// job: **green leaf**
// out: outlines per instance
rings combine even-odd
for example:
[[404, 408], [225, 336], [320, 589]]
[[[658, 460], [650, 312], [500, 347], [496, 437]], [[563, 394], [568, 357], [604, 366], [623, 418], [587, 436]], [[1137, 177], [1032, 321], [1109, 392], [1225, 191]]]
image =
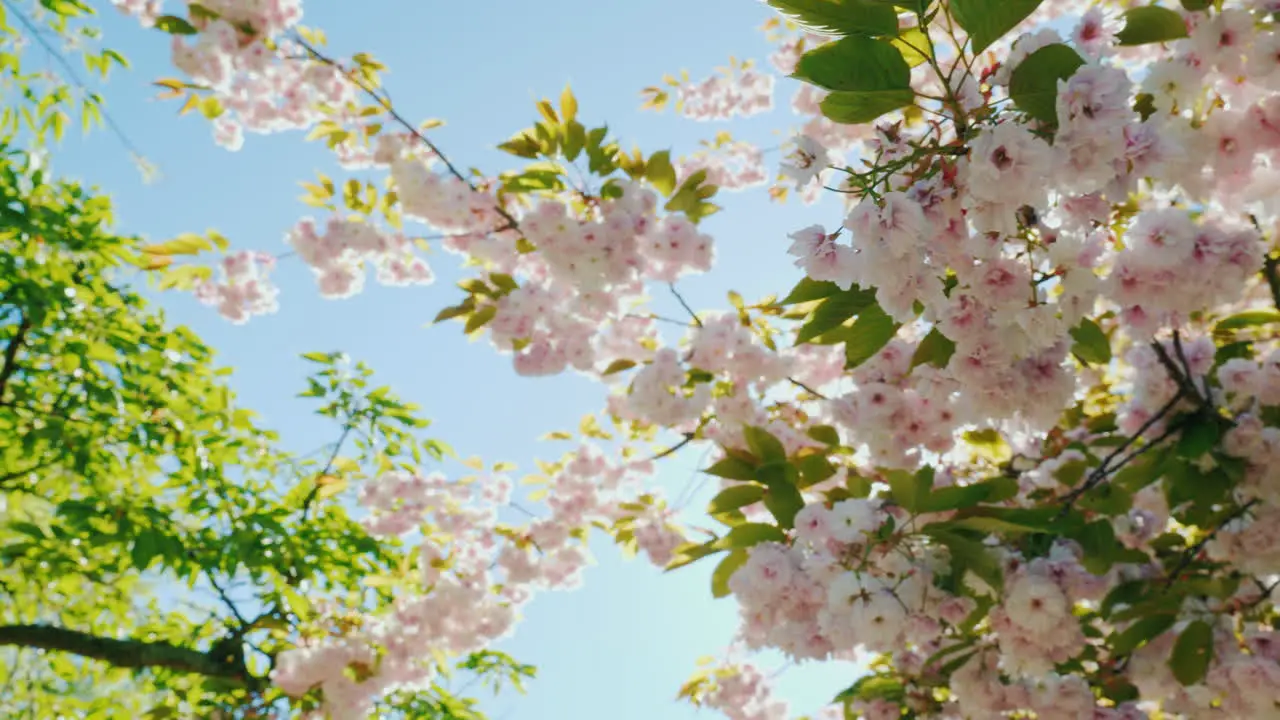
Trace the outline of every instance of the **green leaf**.
[[862, 311], [844, 339], [846, 351], [846, 368], [851, 369], [857, 367], [879, 353], [894, 337], [901, 326], [895, 321], [877, 304]]
[[178, 35], [194, 35], [198, 33], [198, 30], [186, 20], [180, 17], [171, 15], [159, 16], [155, 21], [154, 26], [158, 29], [169, 34]]
[[848, 37], [819, 47], [804, 54], [797, 64], [793, 77], [831, 91], [872, 91], [910, 89], [910, 67], [897, 47], [886, 41], [862, 37]]
[[837, 696], [835, 702], [842, 702], [849, 699], [857, 699], [869, 702], [877, 700], [884, 700], [895, 702], [902, 700], [906, 694], [906, 690], [900, 679], [894, 677], [877, 675], [872, 675], [860, 679], [852, 686]]
[[761, 501], [764, 496], [765, 488], [759, 485], [751, 484], [731, 486], [722, 491], [713, 498], [708, 505], [707, 512], [712, 515], [748, 506]]
[[1115, 535], [1111, 520], [1102, 519], [1087, 524], [1076, 539], [1080, 544], [1083, 551], [1083, 564], [1086, 569], [1095, 574], [1100, 575], [1105, 574], [1115, 562], [1115, 557], [1122, 548]]
[[817, 441], [829, 446], [838, 446], [840, 443], [840, 437], [837, 429], [828, 425], [822, 425], [809, 428], [806, 432], [807, 436]]
[[824, 456], [819, 454], [805, 455], [797, 461], [800, 475], [799, 487], [803, 489], [815, 485], [833, 477], [837, 471], [836, 467]]
[[927, 61], [928, 55], [920, 53], [922, 49], [925, 53], [931, 52], [932, 44], [929, 36], [918, 27], [913, 27], [901, 31], [891, 42], [898, 49], [909, 66], [913, 68]]
[[481, 329], [496, 316], [498, 309], [496, 305], [489, 304], [483, 306], [474, 312], [467, 320], [464, 329], [464, 334], [470, 334]]
[[1131, 492], [1135, 493], [1159, 480], [1163, 473], [1164, 468], [1157, 455], [1148, 454], [1127, 464], [1113, 476], [1110, 482]]
[[1150, 581], [1143, 579], [1124, 581], [1115, 586], [1105, 597], [1099, 609], [1103, 617], [1109, 617], [1113, 609], [1118, 605], [1131, 606], [1135, 605], [1145, 597], [1150, 586]]
[[996, 463], [1005, 463], [1012, 457], [1012, 451], [1000, 432], [994, 428], [984, 428], [966, 431], [962, 436], [966, 444], [972, 447], [977, 454]]
[[745, 481], [755, 481], [756, 466], [736, 457], [725, 457], [702, 472], [727, 479]]
[[792, 305], [823, 299], [841, 292], [840, 287], [833, 282], [825, 281], [817, 281], [806, 277], [801, 279], [784, 300], [777, 304], [785, 306]]
[[748, 548], [764, 542], [784, 542], [786, 537], [782, 530], [775, 526], [763, 523], [744, 523], [734, 527], [723, 537], [713, 543], [713, 547], [720, 549]]
[[586, 131], [584, 126], [576, 120], [568, 121], [565, 127], [565, 139], [563, 152], [566, 159], [572, 162], [580, 155], [586, 142]]
[[1179, 456], [1190, 460], [1196, 460], [1211, 450], [1218, 444], [1220, 437], [1220, 428], [1215, 417], [1201, 417], [1190, 424], [1183, 430], [1177, 445], [1177, 452]]
[[156, 531], [151, 529], [142, 530], [135, 538], [131, 552], [131, 557], [134, 567], [140, 571], [145, 571], [161, 553], [160, 538]]
[[1097, 323], [1088, 318], [1084, 318], [1078, 326], [1070, 330], [1073, 341], [1072, 352], [1087, 363], [1100, 365], [1109, 363], [1112, 357], [1109, 338]]
[[531, 135], [529, 131], [524, 131], [508, 140], [498, 145], [498, 149], [521, 158], [530, 159], [535, 159], [539, 157], [540, 145], [537, 139]]
[[785, 448], [781, 442], [764, 428], [749, 425], [743, 427], [743, 432], [749, 448], [754, 455], [767, 463], [784, 462], [787, 457]]
[[1112, 636], [1109, 642], [1113, 655], [1120, 656], [1127, 655], [1137, 649], [1150, 640], [1158, 636], [1173, 626], [1177, 619], [1176, 614], [1168, 613], [1160, 613], [1143, 617], [1137, 620], [1122, 632]]
[[1189, 36], [1182, 18], [1176, 11], [1155, 5], [1130, 8], [1124, 13], [1125, 27], [1115, 35], [1119, 45], [1128, 46], [1166, 42]]
[[803, 25], [820, 33], [839, 35], [889, 35], [895, 33], [898, 27], [897, 15], [893, 8], [864, 0], [768, 0], [769, 5]]
[[1089, 468], [1087, 462], [1082, 459], [1077, 459], [1068, 461], [1060, 465], [1054, 473], [1054, 477], [1061, 483], [1069, 487], [1074, 487], [1082, 480]]
[[1042, 0], [952, 0], [950, 7], [953, 19], [970, 37], [970, 51], [976, 55], [984, 50], [1014, 28], [1038, 8]]
[[982, 483], [963, 486], [950, 486], [933, 490], [920, 504], [919, 511], [923, 513], [942, 512], [971, 507], [986, 500], [992, 491], [994, 486]]
[[1046, 123], [1057, 124], [1057, 109], [1058, 81], [1070, 78], [1085, 61], [1076, 51], [1062, 43], [1054, 43], [1038, 49], [1022, 61], [1014, 70], [1010, 78], [1009, 94], [1015, 105], [1029, 116]]
[[952, 520], [943, 523], [936, 523], [930, 524], [953, 528], [976, 531], [987, 534], [1005, 535], [1035, 533], [1043, 532], [1046, 528], [1036, 525], [1022, 523], [1002, 518], [986, 515], [976, 515]]
[[925, 530], [937, 541], [947, 547], [950, 553], [952, 573], [960, 579], [967, 572], [971, 572], [998, 593], [1003, 589], [1003, 568], [993, 553], [981, 543], [950, 532], [935, 531], [929, 532], [928, 525]]
[[645, 176], [653, 187], [661, 192], [664, 197], [668, 197], [675, 191], [677, 180], [676, 172], [670, 160], [670, 151], [658, 151], [649, 157], [645, 167]]
[[955, 351], [956, 345], [935, 327], [922, 339], [913, 356], [911, 364], [912, 368], [926, 364], [941, 368], [946, 367]]
[[864, 290], [855, 286], [847, 291], [840, 291], [836, 294], [828, 296], [817, 307], [806, 324], [797, 332], [796, 345], [804, 344], [826, 333], [839, 327], [844, 323], [875, 304], [875, 291], [871, 289]]
[[708, 543], [689, 543], [676, 548], [673, 559], [664, 567], [664, 571], [671, 571], [688, 565], [721, 551], [712, 547], [712, 543]]
[[932, 489], [934, 476], [934, 469], [930, 466], [925, 466], [915, 473], [910, 473], [904, 470], [894, 470], [886, 474], [894, 502], [910, 512], [915, 513], [920, 511]]
[[1181, 4], [1185, 10], [1196, 12], [1205, 10], [1212, 6], [1214, 0], [1181, 0]]
[[1280, 312], [1273, 310], [1252, 310], [1233, 315], [1218, 322], [1215, 327], [1215, 332], [1233, 330], [1280, 322]]
[[820, 103], [824, 116], [838, 123], [856, 124], [869, 122], [890, 111], [911, 105], [915, 96], [910, 84], [910, 66], [898, 48], [889, 42], [862, 37], [849, 37], [812, 50], [801, 57], [793, 77], [833, 92]]
[[832, 92], [820, 102], [820, 108], [824, 117], [841, 124], [861, 124], [868, 123], [893, 110], [909, 106], [914, 102], [914, 92], [908, 89], [889, 89], [872, 91], [846, 91]]
[[797, 486], [798, 472], [795, 466], [784, 462], [768, 463], [757, 470], [757, 479], [766, 486], [767, 490], [763, 498], [764, 504], [783, 529], [792, 529], [795, 516], [806, 504]]
[[1205, 677], [1213, 656], [1213, 629], [1207, 622], [1198, 620], [1187, 626], [1177, 638], [1169, 662], [1169, 666], [1177, 680], [1185, 686], [1196, 684]]
[[614, 361], [603, 371], [602, 376], [607, 376], [630, 369], [636, 366], [636, 362], [629, 359], [619, 359]]
[[722, 598], [730, 595], [729, 581], [732, 576], [748, 559], [748, 555], [745, 549], [736, 549], [724, 557], [712, 573], [712, 595], [716, 598]]

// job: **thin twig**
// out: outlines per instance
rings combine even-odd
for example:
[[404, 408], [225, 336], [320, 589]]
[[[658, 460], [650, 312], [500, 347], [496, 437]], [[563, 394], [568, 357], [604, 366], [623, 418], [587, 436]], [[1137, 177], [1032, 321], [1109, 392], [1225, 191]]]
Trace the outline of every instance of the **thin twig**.
[[1166, 440], [1183, 429], [1182, 423], [1178, 423], [1170, 426], [1158, 436], [1142, 447], [1126, 456], [1115, 464], [1115, 465], [1107, 474], [1117, 471], [1141, 455], [1157, 447]]
[[[351, 82], [373, 99], [402, 127], [425, 145], [445, 166], [451, 174], [471, 188], [473, 192], [479, 192], [471, 180], [457, 169], [439, 148], [422, 132], [396, 110], [387, 97], [381, 95], [353, 73], [349, 71], [336, 61], [321, 53], [300, 37], [295, 37], [294, 40], [316, 60], [338, 70]], [[509, 229], [518, 229], [518, 223], [515, 217], [495, 202], [494, 210], [507, 221], [507, 226], [491, 231], [498, 232]]]
[[[329, 474], [339, 454], [344, 443], [355, 426], [352, 422], [348, 422], [344, 425], [343, 430], [336, 443], [324, 467], [320, 472], [317, 477], [321, 477]], [[303, 518], [305, 522], [314, 501], [317, 496], [321, 486], [317, 483], [313, 483], [313, 486], [303, 502]]]
[[1190, 564], [1205, 546], [1228, 524], [1247, 513], [1250, 508], [1259, 503], [1256, 498], [1241, 506], [1224, 518], [1209, 534], [1183, 553], [1179, 563], [1166, 577], [1165, 588], [1170, 587]]
[[802, 389], [820, 399], [826, 400], [828, 398], [821, 393], [802, 382], [792, 377], [788, 377], [787, 380], [793, 385]]
[[527, 509], [518, 503], [513, 501], [508, 503], [509, 506], [517, 510], [522, 513], [531, 518], [537, 518], [537, 515], [531, 511]]
[[223, 603], [231, 612], [239, 624], [242, 631], [247, 631], [251, 624], [242, 614], [239, 609], [229, 596], [227, 592], [218, 582], [211, 571], [206, 574], [210, 584], [219, 596]]
[[1064, 497], [1064, 505], [1060, 517], [1068, 512], [1077, 499], [1101, 483], [1113, 472], [1121, 468], [1140, 454], [1156, 446], [1179, 429], [1171, 426], [1160, 436], [1153, 440], [1145, 447], [1129, 455], [1112, 467], [1112, 463], [1141, 438], [1143, 434], [1165, 418], [1184, 398], [1185, 388], [1180, 384], [1180, 390], [1162, 408], [1145, 422], [1127, 439], [1104, 458], [1099, 466], [1093, 470], [1083, 484]]
[[664, 322], [683, 327], [692, 327], [694, 326], [690, 323], [654, 314], [627, 313], [625, 317], [641, 319], [645, 319]]
[[1184, 376], [1168, 352], [1159, 341], [1153, 341], [1152, 346], [1160, 362], [1180, 389], [1180, 394], [1193, 396], [1198, 401], [1202, 400], [1190, 377]]
[[681, 305], [691, 317], [693, 321], [698, 327], [702, 327], [703, 323], [691, 307], [686, 301], [677, 289], [673, 281], [667, 284], [671, 292]]
[[662, 459], [671, 455], [677, 452], [692, 442], [696, 439], [696, 433], [685, 433], [682, 440], [675, 445], [665, 450], [650, 458], [650, 462]]
[[[87, 85], [80, 77], [74, 67], [45, 37], [29, 18], [9, 0], [0, 0], [8, 9], [16, 15], [20, 24], [24, 26], [37, 41], [57, 62], [65, 71], [74, 85], [87, 94], [92, 95]], [[99, 112], [108, 128], [134, 158], [141, 160], [144, 156], [127, 136], [111, 114], [107, 111], [102, 103], [96, 103]]]
[[1199, 396], [1199, 390], [1195, 387], [1194, 374], [1185, 353], [1181, 340], [1179, 331], [1175, 330], [1173, 334], [1173, 342], [1175, 353], [1183, 368], [1188, 386], [1197, 392], [1198, 399], [1203, 407], [1207, 409], [1211, 406], [1212, 395], [1207, 376], [1204, 379], [1205, 388], [1203, 396]]

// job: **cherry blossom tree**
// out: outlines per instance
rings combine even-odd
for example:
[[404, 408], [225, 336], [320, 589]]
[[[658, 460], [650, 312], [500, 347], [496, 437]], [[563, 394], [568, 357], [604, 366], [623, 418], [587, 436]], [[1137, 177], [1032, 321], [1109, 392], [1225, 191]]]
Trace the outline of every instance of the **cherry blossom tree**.
[[[321, 29], [305, 27], [297, 0], [208, 0], [171, 11], [150, 0], [115, 2], [169, 40], [178, 76], [157, 83], [211, 120], [215, 142], [252, 153], [250, 134], [295, 132], [326, 144], [353, 178], [309, 180], [307, 202], [328, 216], [302, 219], [285, 234], [291, 260], [312, 268], [322, 297], [347, 298], [367, 282], [425, 286], [433, 276], [417, 248], [426, 231], [474, 270], [436, 321], [456, 320], [531, 377], [575, 371], [610, 388], [609, 404], [582, 424], [583, 448], [544, 468], [545, 492], [526, 526], [497, 525], [486, 508], [509, 501], [502, 479], [483, 479], [478, 499], [415, 470], [389, 470], [369, 482], [361, 495], [382, 533], [438, 528], [421, 541], [419, 567], [371, 617], [404, 633], [339, 632], [280, 653], [272, 680], [293, 697], [322, 701], [331, 717], [361, 716], [417, 657], [479, 649], [510, 630], [532, 589], [571, 585], [590, 557], [582, 548], [594, 528], [670, 570], [716, 557], [712, 593], [733, 598], [741, 618], [740, 649], [692, 678], [680, 695], [739, 720], [788, 716], [749, 657], [765, 647], [808, 662], [873, 655], [872, 671], [834, 699], [829, 712], [857, 718], [1280, 718], [1280, 658], [1273, 591], [1280, 582], [1280, 481], [1271, 470], [1280, 444], [1280, 279], [1274, 238], [1280, 218], [1280, 38], [1275, 0], [768, 0], [779, 16], [766, 27], [777, 49], [764, 63], [737, 61], [704, 81], [672, 76], [642, 91], [644, 106], [711, 123], [771, 112], [784, 86], [801, 121], [781, 167], [765, 168], [764, 151], [722, 132], [687, 155], [626, 149], [603, 127], [585, 127], [573, 92], [537, 103], [535, 122], [500, 145], [517, 167], [470, 173], [390, 101], [373, 55], [331, 56]], [[678, 288], [714, 266], [715, 240], [700, 227], [718, 193], [765, 186], [776, 202], [838, 196], [843, 208], [777, 241], [806, 279], [753, 303], [733, 292], [724, 308], [693, 309]], [[238, 323], [277, 309], [269, 247], [231, 251], [222, 237], [192, 234], [145, 249], [138, 261]], [[705, 513], [721, 530], [683, 528], [649, 479], [663, 459], [692, 445], [714, 445], [721, 489]], [[359, 693], [337, 688], [324, 670], [344, 651], [366, 671]], [[651, 292], [671, 293], [688, 315], [662, 318], [645, 307]], [[215, 265], [173, 260], [221, 249]], [[654, 453], [659, 433], [678, 440]]]

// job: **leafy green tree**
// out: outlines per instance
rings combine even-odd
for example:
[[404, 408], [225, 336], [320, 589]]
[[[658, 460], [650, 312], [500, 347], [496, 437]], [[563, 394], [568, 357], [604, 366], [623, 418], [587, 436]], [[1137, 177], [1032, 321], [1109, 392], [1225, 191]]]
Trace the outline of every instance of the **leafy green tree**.
[[[227, 387], [228, 369], [216, 366], [212, 350], [187, 328], [174, 326], [126, 285], [138, 240], [112, 234], [110, 201], [79, 184], [50, 180], [26, 152], [0, 146], [0, 716], [17, 718], [264, 717], [291, 705], [298, 710], [314, 706], [314, 699], [287, 700], [267, 680], [277, 654], [391, 599], [390, 589], [365, 581], [413, 565], [400, 543], [375, 539], [347, 512], [342, 493], [368, 473], [410, 462], [443, 459], [449, 447], [421, 435], [429, 423], [384, 388], [372, 388], [370, 369], [335, 354], [308, 354], [318, 367], [305, 392], [335, 424], [336, 442], [304, 456], [284, 450], [276, 433], [261, 427]], [[426, 692], [384, 699], [383, 717], [479, 718], [475, 702], [438, 685]], [[486, 652], [464, 658], [438, 658], [442, 673], [451, 668], [494, 686], [532, 676], [534, 670], [500, 653]], [[337, 608], [314, 608], [307, 598], [315, 592], [338, 601]]]

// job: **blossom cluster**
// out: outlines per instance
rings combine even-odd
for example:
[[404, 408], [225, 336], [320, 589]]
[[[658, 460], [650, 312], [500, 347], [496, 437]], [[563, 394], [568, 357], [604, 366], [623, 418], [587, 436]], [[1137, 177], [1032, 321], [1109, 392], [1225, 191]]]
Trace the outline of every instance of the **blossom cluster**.
[[[271, 679], [288, 694], [299, 698], [318, 686], [323, 692], [325, 713], [336, 720], [367, 717], [376, 702], [389, 692], [428, 687], [438, 671], [437, 658], [464, 655], [487, 647], [514, 631], [521, 609], [540, 591], [576, 588], [592, 558], [580, 537], [595, 522], [611, 522], [620, 516], [619, 505], [632, 498], [653, 466], [645, 462], [615, 462], [593, 447], [585, 446], [560, 463], [554, 476], [547, 479], [546, 514], [517, 527], [500, 522], [500, 511], [512, 502], [513, 483], [499, 474], [468, 483], [439, 474], [422, 475], [399, 471], [386, 472], [363, 486], [359, 503], [369, 511], [363, 524], [374, 537], [421, 536], [417, 549], [416, 576], [403, 579], [405, 592], [398, 594], [393, 605], [362, 616], [357, 626], [305, 637], [299, 647], [280, 653]], [[654, 552], [662, 552], [662, 544], [671, 545], [670, 533], [650, 532], [644, 542]]]
[[681, 106], [683, 115], [688, 118], [701, 121], [729, 120], [735, 117], [747, 117], [772, 110], [775, 76], [748, 68], [728, 71], [710, 76], [701, 82], [681, 84], [677, 89], [677, 99]]
[[275, 257], [267, 254], [248, 251], [240, 251], [228, 255], [222, 259], [219, 270], [221, 278], [218, 282], [210, 279], [197, 284], [193, 292], [196, 298], [204, 304], [216, 307], [220, 315], [237, 324], [243, 324], [254, 316], [274, 313], [278, 308], [279, 290], [272, 282], [269, 276], [276, 263]]
[[324, 298], [345, 298], [361, 292], [365, 278], [364, 264], [371, 261], [377, 268], [376, 277], [380, 283], [390, 286], [429, 284], [433, 279], [433, 274], [425, 261], [414, 252], [412, 242], [401, 233], [388, 233], [371, 223], [331, 217], [322, 231], [312, 218], [303, 219], [287, 235], [286, 242], [300, 258], [315, 273], [320, 294]]

